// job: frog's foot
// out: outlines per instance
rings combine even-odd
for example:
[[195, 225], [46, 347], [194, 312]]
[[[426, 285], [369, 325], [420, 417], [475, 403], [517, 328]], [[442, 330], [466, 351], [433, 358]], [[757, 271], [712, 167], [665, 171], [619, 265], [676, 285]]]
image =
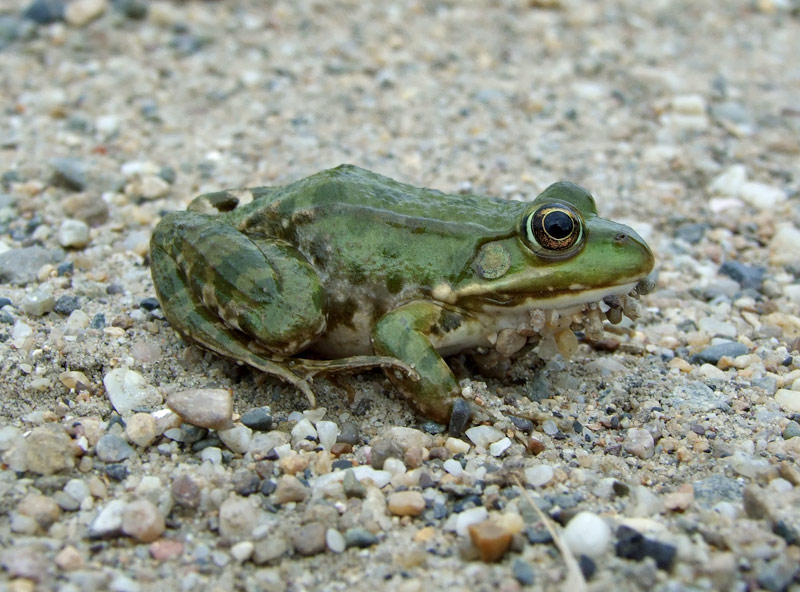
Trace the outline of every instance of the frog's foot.
[[415, 382], [420, 379], [418, 372], [412, 367], [399, 359], [389, 356], [374, 356], [362, 355], [338, 359], [328, 360], [320, 360], [300, 358], [291, 358], [286, 360], [286, 366], [297, 373], [310, 378], [319, 374], [352, 371], [379, 367], [385, 370], [397, 370], [406, 375], [407, 379]]

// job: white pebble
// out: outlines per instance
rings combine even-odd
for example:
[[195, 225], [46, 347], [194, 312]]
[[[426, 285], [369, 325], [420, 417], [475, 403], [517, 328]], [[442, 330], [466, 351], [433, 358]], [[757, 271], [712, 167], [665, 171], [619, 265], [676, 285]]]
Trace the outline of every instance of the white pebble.
[[511, 445], [511, 440], [507, 437], [505, 437], [500, 440], [491, 444], [489, 447], [489, 452], [492, 456], [497, 457], [501, 456]]
[[342, 553], [346, 547], [346, 542], [344, 536], [337, 530], [333, 528], [328, 528], [326, 532], [326, 543], [329, 550], [334, 553]]
[[477, 446], [479, 446], [485, 449], [491, 444], [499, 440], [504, 437], [504, 433], [497, 429], [491, 426], [475, 426], [465, 431], [465, 435]]
[[454, 459], [449, 459], [443, 462], [443, 466], [444, 470], [450, 474], [456, 477], [461, 476], [464, 472], [463, 468], [460, 463], [460, 462]]
[[701, 95], [695, 94], [691, 94], [687, 95], [674, 96], [671, 102], [672, 109], [676, 112], [688, 115], [698, 115], [705, 114], [706, 110], [706, 104], [705, 100]]
[[237, 562], [242, 563], [250, 558], [254, 550], [254, 543], [250, 541], [242, 541], [233, 545], [230, 550], [233, 557]]
[[316, 424], [316, 429], [320, 444], [324, 450], [330, 450], [335, 443], [340, 431], [337, 424], [332, 421], [318, 421]]
[[470, 448], [470, 444], [458, 438], [448, 437], [445, 443], [445, 448], [453, 454], [462, 454], [468, 452]]
[[786, 201], [787, 197], [784, 191], [779, 188], [766, 184], [758, 182], [746, 182], [739, 188], [739, 197], [746, 202], [758, 209], [763, 210], [767, 210], [774, 207], [779, 203]]
[[553, 479], [554, 473], [553, 468], [548, 465], [540, 464], [532, 467], [526, 468], [524, 472], [527, 482], [536, 487], [541, 487], [547, 484]]
[[779, 389], [775, 395], [775, 401], [786, 411], [796, 413], [800, 413], [800, 391], [785, 389]]
[[465, 510], [457, 515], [455, 526], [456, 533], [461, 536], [468, 536], [468, 527], [473, 524], [476, 524], [485, 520], [488, 518], [488, 512], [485, 507], [481, 506], [476, 507]]
[[123, 514], [126, 506], [125, 502], [119, 499], [114, 499], [107, 503], [100, 511], [89, 527], [89, 535], [94, 538], [99, 538], [121, 532]]
[[404, 474], [407, 470], [407, 469], [403, 461], [394, 457], [390, 457], [385, 460], [383, 467], [383, 470], [388, 471], [392, 475]]
[[794, 264], [797, 260], [797, 253], [800, 252], [800, 229], [796, 228], [791, 222], [783, 223], [777, 225], [777, 229], [769, 244], [770, 258], [770, 263], [777, 265]]
[[120, 415], [125, 417], [132, 413], [134, 409], [160, 407], [163, 401], [162, 397], [157, 388], [148, 384], [142, 375], [122, 366], [111, 371], [104, 376], [103, 381], [107, 395], [113, 406]]
[[68, 248], [83, 248], [90, 242], [90, 235], [89, 226], [84, 222], [80, 220], [70, 219], [66, 219], [60, 225], [57, 236], [59, 244], [63, 247]]
[[603, 519], [591, 512], [584, 511], [579, 513], [570, 520], [563, 532], [562, 538], [575, 556], [584, 555], [591, 557], [598, 557], [605, 553], [611, 542], [611, 530]]
[[312, 423], [308, 419], [304, 418], [298, 421], [291, 431], [292, 441], [293, 445], [297, 446], [297, 443], [303, 440], [310, 439], [317, 440], [317, 432]]
[[221, 441], [232, 451], [236, 453], [243, 454], [247, 452], [252, 438], [252, 431], [249, 427], [242, 425], [238, 425], [232, 428], [223, 430], [218, 430], [217, 433]]
[[200, 452], [200, 456], [201, 460], [210, 462], [213, 465], [221, 465], [222, 461], [222, 452], [220, 448], [216, 447], [206, 447]]
[[738, 196], [741, 188], [747, 179], [747, 174], [745, 166], [740, 164], [736, 164], [729, 167], [714, 178], [708, 186], [709, 192], [715, 195], [734, 196]]

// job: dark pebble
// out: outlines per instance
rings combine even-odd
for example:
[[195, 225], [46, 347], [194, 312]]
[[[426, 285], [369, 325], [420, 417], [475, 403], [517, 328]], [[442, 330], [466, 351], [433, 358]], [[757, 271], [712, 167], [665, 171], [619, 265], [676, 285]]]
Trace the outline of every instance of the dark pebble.
[[796, 527], [790, 523], [780, 519], [775, 522], [773, 526], [773, 532], [785, 540], [788, 545], [797, 545], [800, 541], [800, 526]]
[[640, 561], [649, 556], [655, 561], [658, 568], [667, 571], [671, 568], [677, 553], [676, 547], [670, 544], [664, 543], [645, 537], [634, 529], [626, 526], [620, 526], [617, 530], [616, 535], [618, 540], [615, 545], [615, 552], [618, 557]]
[[349, 460], [345, 459], [338, 459], [332, 462], [332, 468], [335, 470], [345, 470], [349, 469], [353, 467], [353, 462]]
[[363, 499], [366, 495], [367, 491], [365, 485], [361, 484], [355, 476], [352, 470], [346, 470], [343, 479], [343, 489], [346, 496], [350, 498], [356, 498]]
[[371, 447], [371, 466], [376, 469], [382, 469], [386, 460], [391, 457], [403, 460], [403, 450], [399, 443], [393, 440], [379, 440]]
[[0, 297], [0, 308], [7, 306], [12, 304], [12, 300], [10, 298], [4, 297]]
[[340, 424], [340, 432], [337, 438], [337, 442], [355, 445], [359, 443], [360, 439], [360, 434], [357, 424], [347, 421]]
[[258, 491], [261, 485], [261, 481], [255, 472], [246, 469], [236, 470], [232, 478], [232, 484], [235, 492], [242, 496], [248, 496]]
[[148, 10], [148, 4], [143, 0], [112, 0], [112, 4], [116, 10], [120, 12], [125, 16], [133, 20], [142, 20], [147, 16]]
[[425, 432], [434, 435], [443, 433], [446, 429], [444, 425], [430, 420], [425, 420], [421, 425], [421, 429]]
[[437, 502], [433, 504], [433, 518], [437, 520], [442, 520], [446, 518], [449, 514], [448, 508], [445, 503]]
[[270, 407], [258, 407], [248, 411], [241, 416], [241, 422], [246, 426], [257, 431], [269, 431], [273, 423], [273, 419]]
[[691, 362], [695, 364], [707, 363], [716, 365], [723, 356], [734, 358], [749, 353], [749, 348], [745, 345], [738, 342], [726, 342], [713, 345], [707, 348], [691, 357]]
[[139, 302], [139, 306], [143, 309], [149, 311], [155, 310], [155, 309], [160, 307], [158, 300], [154, 297], [146, 297]]
[[105, 466], [104, 471], [107, 476], [112, 479], [116, 481], [120, 482], [126, 479], [129, 473], [128, 468], [124, 464], [120, 463], [113, 463]]
[[676, 239], [680, 239], [690, 244], [698, 244], [703, 237], [707, 228], [707, 224], [697, 223], [687, 223], [680, 226], [676, 231], [674, 235]]
[[537, 372], [531, 381], [527, 393], [527, 397], [533, 401], [540, 401], [551, 398], [552, 394], [549, 382], [547, 380], [542, 372]]
[[124, 294], [124, 287], [119, 284], [114, 283], [110, 284], [106, 287], [106, 293], [109, 295], [115, 295]]
[[176, 180], [177, 174], [174, 168], [170, 166], [162, 166], [159, 171], [158, 176], [168, 183], [173, 184]]
[[524, 531], [525, 536], [531, 544], [547, 544], [552, 542], [552, 537], [549, 531], [545, 527], [541, 526], [539, 527], [529, 526]]
[[56, 301], [54, 305], [54, 311], [59, 314], [67, 316], [80, 308], [80, 302], [77, 296], [71, 295], [61, 295]]
[[534, 428], [533, 422], [531, 420], [511, 415], [507, 417], [512, 423], [516, 429], [525, 433], [531, 433]]
[[175, 503], [186, 508], [198, 508], [201, 496], [201, 486], [191, 477], [187, 475], [181, 475], [172, 482], [170, 490]]
[[430, 474], [426, 472], [422, 472], [419, 477], [418, 485], [422, 489], [426, 489], [431, 487], [435, 485], [435, 481]]
[[59, 186], [74, 191], [82, 191], [86, 188], [87, 182], [87, 167], [85, 162], [77, 158], [61, 157], [51, 159], [50, 164], [53, 170], [51, 181], [53, 185]]
[[66, 261], [61, 263], [57, 266], [57, 276], [62, 277], [72, 275], [74, 271], [74, 263], [70, 261]]
[[104, 462], [109, 463], [117, 463], [130, 457], [134, 452], [133, 448], [121, 437], [112, 433], [105, 433], [98, 441], [95, 447], [95, 455]]
[[454, 401], [448, 426], [448, 431], [452, 437], [459, 437], [467, 426], [471, 415], [471, 409], [465, 400], [459, 397]]
[[356, 527], [354, 528], [347, 529], [344, 534], [347, 548], [354, 547], [363, 548], [371, 546], [377, 543], [378, 541], [377, 537], [373, 534], [365, 529]]
[[207, 429], [183, 422], [180, 426], [181, 436], [180, 441], [187, 444], [194, 444], [202, 440], [208, 433]]
[[630, 487], [626, 483], [616, 480], [614, 480], [612, 484], [612, 489], [615, 495], [619, 497], [624, 497], [629, 495], [630, 491]]
[[105, 315], [102, 313], [96, 313], [92, 319], [89, 325], [91, 329], [101, 329], [105, 328], [106, 324]]
[[276, 490], [277, 484], [274, 480], [270, 479], [264, 479], [261, 483], [260, 488], [260, 492], [266, 496], [271, 495]]
[[800, 423], [795, 421], [791, 421], [787, 423], [787, 424], [781, 434], [784, 440], [787, 440], [796, 437], [800, 437]]
[[740, 284], [741, 287], [745, 289], [749, 288], [757, 291], [761, 289], [765, 273], [765, 267], [756, 266], [749, 266], [736, 261], [727, 261], [720, 266], [719, 273], [726, 275]]
[[517, 557], [513, 562], [512, 567], [512, 572], [514, 577], [521, 585], [526, 586], [534, 585], [535, 577], [535, 573], [531, 565], [527, 562]]
[[591, 580], [595, 574], [597, 569], [596, 563], [588, 556], [581, 554], [578, 558], [578, 564], [580, 568], [585, 580]]
[[64, 0], [34, 0], [22, 13], [23, 18], [34, 21], [38, 24], [48, 24], [62, 20], [64, 16], [64, 10], [66, 3]]

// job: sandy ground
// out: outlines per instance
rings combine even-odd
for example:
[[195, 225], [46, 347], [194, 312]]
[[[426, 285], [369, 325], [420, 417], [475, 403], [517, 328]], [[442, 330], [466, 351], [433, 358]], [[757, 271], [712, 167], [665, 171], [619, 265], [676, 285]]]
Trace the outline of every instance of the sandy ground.
[[[3, 450], [0, 590], [420, 590], [430, 587], [464, 590], [570, 589], [563, 556], [552, 544], [537, 541], [542, 528], [510, 474], [520, 475], [545, 511], [560, 524], [586, 510], [612, 528], [606, 539], [575, 548], [597, 567], [586, 585], [596, 590], [800, 590], [800, 467], [800, 284], [800, 201], [800, 23], [797, 4], [784, 0], [709, 2], [472, 1], [114, 2], [75, 0], [49, 24], [21, 19], [18, 3], [0, 0], [0, 279], [0, 444]], [[278, 432], [290, 433], [306, 403], [289, 387], [183, 344], [147, 299], [155, 296], [147, 262], [149, 236], [163, 211], [183, 208], [196, 194], [223, 188], [284, 184], [341, 163], [352, 163], [415, 185], [529, 200], [559, 178], [579, 183], [595, 193], [601, 215], [633, 225], [656, 252], [658, 281], [640, 320], [566, 360], [521, 356], [505, 378], [483, 378], [461, 359], [467, 387], [500, 412], [534, 418], [533, 434], [505, 419], [494, 425], [514, 443], [497, 457], [476, 445], [460, 457], [466, 474], [452, 474], [437, 455], [459, 450], [412, 413], [379, 371], [317, 382], [317, 401], [335, 425], [355, 424], [361, 439], [338, 459], [367, 465], [378, 440], [398, 439], [391, 426], [417, 427], [427, 435], [408, 445], [391, 483], [364, 498], [322, 491], [319, 476], [331, 472], [329, 453], [294, 442], [292, 457], [312, 464], [302, 474], [312, 498], [277, 505], [267, 483], [293, 473], [284, 460], [264, 468], [250, 450], [209, 442], [215, 457], [162, 435], [118, 462], [103, 462], [88, 431], [131, 439], [106, 397], [108, 374], [125, 367], [142, 377], [131, 390], [160, 398], [185, 388], [231, 388], [237, 414], [268, 404]], [[512, 538], [511, 547], [496, 564], [481, 562], [467, 536], [453, 532], [459, 514], [484, 506]], [[114, 500], [151, 500], [148, 512], [167, 520], [155, 540], [112, 529], [98, 533], [97, 514]], [[375, 544], [335, 554], [336, 541], [306, 557], [298, 527], [310, 524], [339, 532], [360, 527], [376, 536]], [[55, 427], [82, 451], [64, 467], [33, 462], [31, 434]], [[423, 492], [427, 507], [418, 517], [398, 517], [385, 503], [403, 489]], [[649, 557], [624, 555], [625, 524], [657, 544]], [[230, 500], [252, 504], [252, 525], [228, 525], [221, 507]], [[182, 474], [199, 484], [196, 503], [181, 503], [172, 483]], [[725, 347], [722, 359], [693, 357], [713, 345]], [[240, 484], [254, 474], [261, 482], [255, 493]], [[271, 558], [266, 540], [284, 542]], [[433, 480], [427, 489], [419, 484], [422, 471]], [[80, 498], [72, 508], [63, 488]], [[180, 542], [170, 556], [164, 540]]]

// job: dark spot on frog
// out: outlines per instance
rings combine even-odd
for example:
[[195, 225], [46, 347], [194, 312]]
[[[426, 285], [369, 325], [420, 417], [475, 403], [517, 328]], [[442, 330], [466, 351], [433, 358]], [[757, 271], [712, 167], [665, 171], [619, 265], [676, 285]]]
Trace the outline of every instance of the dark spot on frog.
[[399, 273], [390, 273], [386, 281], [386, 286], [389, 293], [393, 294], [397, 294], [402, 289], [404, 284], [402, 275]]
[[329, 311], [328, 318], [328, 328], [329, 330], [338, 326], [345, 326], [349, 328], [354, 328], [353, 319], [355, 314], [358, 309], [358, 303], [352, 298], [347, 298], [346, 300], [333, 303]]
[[446, 333], [456, 329], [461, 326], [461, 315], [449, 310], [444, 309], [439, 319], [438, 326], [444, 333]]

